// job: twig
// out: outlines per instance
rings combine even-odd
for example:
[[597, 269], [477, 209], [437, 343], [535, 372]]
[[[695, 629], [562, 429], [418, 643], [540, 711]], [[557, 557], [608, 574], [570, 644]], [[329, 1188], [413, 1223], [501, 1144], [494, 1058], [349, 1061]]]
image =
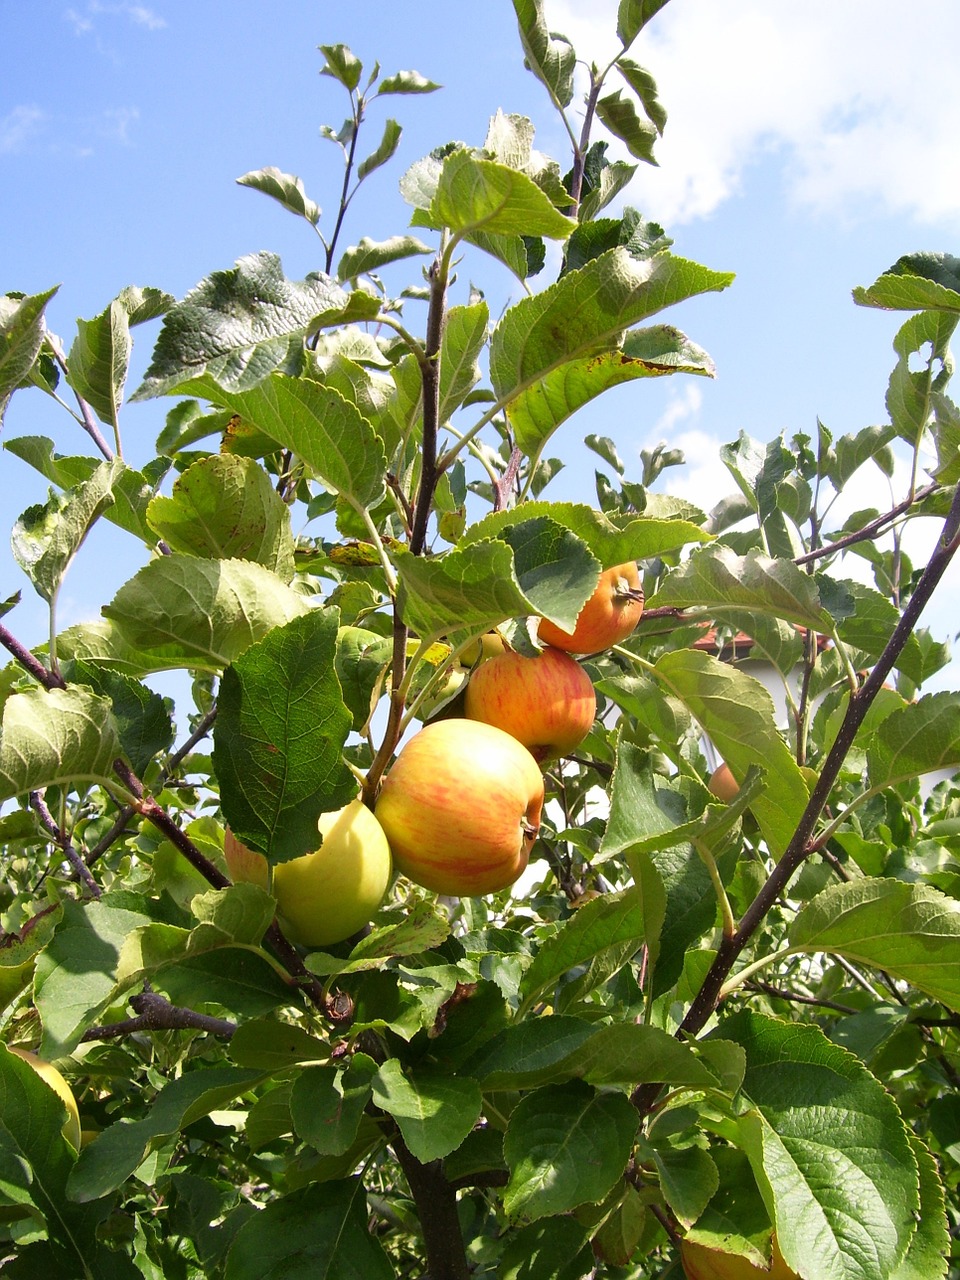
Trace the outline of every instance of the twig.
[[197, 1030], [213, 1035], [231, 1037], [236, 1030], [236, 1024], [226, 1020], [202, 1014], [187, 1008], [171, 1004], [163, 997], [153, 991], [146, 991], [130, 998], [129, 1004], [137, 1011], [138, 1017], [89, 1028], [81, 1038], [81, 1043], [86, 1042], [118, 1038], [146, 1031], [183, 1030]]
[[37, 814], [42, 825], [56, 842], [86, 889], [95, 898], [99, 898], [103, 895], [100, 887], [94, 879], [83, 859], [74, 847], [68, 835], [58, 825], [50, 812], [40, 791], [32, 791], [29, 796], [29, 803]]
[[40, 662], [31, 651], [13, 636], [4, 626], [0, 623], [0, 642], [30, 675], [47, 689], [66, 688], [66, 682], [58, 672], [51, 671]]

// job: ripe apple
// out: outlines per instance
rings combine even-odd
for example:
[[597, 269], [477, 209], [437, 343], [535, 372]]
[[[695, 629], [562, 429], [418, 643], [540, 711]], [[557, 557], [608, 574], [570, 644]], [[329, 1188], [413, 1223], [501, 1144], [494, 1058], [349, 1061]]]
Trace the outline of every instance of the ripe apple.
[[538, 627], [538, 636], [541, 642], [574, 654], [586, 654], [599, 652], [623, 641], [633, 632], [640, 620], [644, 604], [644, 595], [636, 562], [627, 562], [608, 569], [601, 574], [598, 585], [579, 613], [572, 633], [565, 631], [546, 618], [541, 618]]
[[739, 793], [739, 784], [728, 764], [724, 762], [712, 773], [708, 782], [708, 789], [714, 796], [725, 804], [730, 804]]
[[[338, 811], [322, 815], [317, 823], [322, 842], [318, 850], [273, 866], [272, 891], [277, 901], [278, 917], [289, 939], [307, 947], [328, 946], [349, 938], [372, 918], [388, 889], [392, 873], [391, 851], [385, 835], [373, 813], [357, 799]], [[233, 879], [269, 886], [271, 876], [266, 858], [242, 845], [228, 828], [223, 849]]]
[[68, 1083], [58, 1069], [32, 1052], [18, 1047], [9, 1047], [9, 1051], [28, 1063], [46, 1084], [60, 1097], [67, 1109], [67, 1118], [62, 1127], [63, 1137], [78, 1151], [81, 1144], [81, 1129], [79, 1113], [76, 1099]]
[[756, 1266], [743, 1256], [720, 1252], [686, 1239], [681, 1242], [681, 1258], [687, 1280], [799, 1280], [798, 1274], [788, 1267], [784, 1261], [774, 1238], [772, 1242], [772, 1256], [769, 1270]]
[[505, 731], [524, 745], [539, 762], [570, 753], [589, 732], [596, 715], [596, 695], [590, 678], [575, 658], [557, 648], [547, 647], [534, 657], [526, 657], [511, 649], [482, 663], [472, 672], [466, 691], [463, 713], [468, 719], [487, 723]]
[[438, 893], [457, 896], [477, 896], [498, 891], [512, 884], [524, 870], [539, 827], [544, 795], [543, 777], [530, 752], [506, 732], [482, 722], [467, 719], [444, 719], [427, 724], [405, 744], [385, 779], [375, 809], [392, 850], [395, 866], [410, 879]]

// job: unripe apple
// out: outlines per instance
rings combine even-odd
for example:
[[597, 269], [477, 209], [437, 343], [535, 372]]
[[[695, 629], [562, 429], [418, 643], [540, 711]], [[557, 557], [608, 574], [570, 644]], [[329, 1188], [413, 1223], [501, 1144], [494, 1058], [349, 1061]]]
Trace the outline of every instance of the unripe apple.
[[708, 790], [718, 799], [729, 805], [735, 798], [739, 791], [739, 784], [728, 764], [724, 762], [712, 773], [708, 782]]
[[467, 719], [485, 722], [506, 732], [526, 746], [539, 762], [570, 753], [589, 732], [596, 715], [596, 696], [591, 680], [581, 665], [570, 655], [550, 646], [534, 657], [526, 657], [511, 649], [483, 663], [473, 671], [466, 689], [464, 711]]
[[538, 636], [541, 642], [574, 654], [596, 653], [620, 643], [634, 631], [643, 613], [644, 595], [636, 562], [627, 562], [608, 569], [601, 574], [598, 585], [579, 613], [573, 632], [566, 632], [546, 618], [541, 618], [538, 627]]
[[461, 655], [461, 662], [468, 667], [472, 667], [493, 657], [497, 656], [505, 651], [505, 642], [499, 631], [495, 629], [485, 633], [476, 639]]
[[62, 1127], [63, 1137], [78, 1151], [81, 1144], [81, 1127], [77, 1102], [72, 1090], [66, 1080], [58, 1069], [32, 1052], [18, 1047], [9, 1047], [9, 1051], [28, 1063], [46, 1084], [60, 1097], [67, 1109], [67, 1118]]
[[774, 1238], [772, 1242], [772, 1255], [770, 1268], [766, 1269], [756, 1266], [743, 1256], [720, 1252], [685, 1239], [681, 1243], [681, 1258], [687, 1280], [799, 1280], [797, 1273], [788, 1267], [784, 1261]]
[[512, 884], [525, 869], [539, 826], [545, 790], [542, 775], [530, 752], [504, 731], [478, 721], [451, 718], [428, 723], [405, 744], [385, 779], [376, 804], [376, 814], [386, 834], [397, 869], [417, 883], [442, 895], [475, 896], [495, 892]]
[[[372, 918], [388, 889], [392, 873], [392, 860], [388, 840], [373, 813], [357, 799], [338, 811], [322, 815], [317, 824], [322, 843], [318, 850], [273, 866], [272, 891], [277, 901], [278, 916], [289, 939], [307, 947], [330, 946], [352, 936]], [[271, 881], [266, 857], [244, 847], [228, 829], [225, 838], [224, 855], [234, 880], [253, 882], [267, 889]]]

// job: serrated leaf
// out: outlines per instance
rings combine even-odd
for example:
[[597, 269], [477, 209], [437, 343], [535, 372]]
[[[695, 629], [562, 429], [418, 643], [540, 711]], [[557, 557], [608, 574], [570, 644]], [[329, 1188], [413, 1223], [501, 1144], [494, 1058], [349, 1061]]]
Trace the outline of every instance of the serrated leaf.
[[424, 1163], [441, 1158], [457, 1148], [472, 1129], [480, 1114], [482, 1103], [480, 1088], [474, 1080], [420, 1067], [405, 1072], [396, 1058], [384, 1062], [370, 1082], [375, 1104], [395, 1118], [408, 1148], [417, 1159]]
[[[900, 613], [892, 602], [878, 591], [857, 582], [846, 580], [839, 584], [855, 603], [855, 608], [849, 615], [838, 620], [837, 631], [842, 641], [876, 659], [882, 654], [899, 619]], [[923, 656], [917, 636], [911, 632], [894, 665], [918, 685], [924, 680]]]
[[[146, 508], [155, 488], [161, 481], [170, 463], [165, 459], [158, 459], [140, 471], [115, 463], [116, 472], [112, 490], [115, 501], [103, 510], [104, 518], [140, 538], [152, 547], [156, 539], [146, 523]], [[82, 486], [101, 465], [94, 458], [82, 455], [60, 455], [55, 452], [53, 440], [42, 436], [22, 436], [6, 440], [3, 447], [33, 467], [58, 487], [67, 490]]]
[[908, 1134], [919, 1167], [920, 1181], [920, 1204], [916, 1231], [910, 1240], [907, 1255], [893, 1274], [890, 1280], [939, 1280], [947, 1274], [950, 1239], [947, 1227], [944, 1191], [936, 1161], [918, 1137], [911, 1130]]
[[617, 33], [624, 46], [631, 44], [641, 30], [664, 6], [669, 0], [620, 0], [617, 21]]
[[228, 1252], [224, 1280], [262, 1280], [273, 1274], [286, 1280], [316, 1280], [320, 1277], [341, 1280], [391, 1280], [397, 1274], [374, 1235], [368, 1229], [368, 1213], [363, 1183], [353, 1178], [340, 1181], [315, 1182], [274, 1200], [247, 1220], [239, 1229]]
[[273, 166], [266, 167], [249, 172], [236, 179], [237, 184], [249, 187], [262, 192], [277, 201], [286, 209], [296, 215], [304, 218], [313, 225], [318, 224], [321, 214], [321, 208], [306, 195], [302, 180], [297, 176], [288, 174]]
[[574, 1218], [559, 1216], [532, 1223], [510, 1234], [500, 1260], [499, 1272], [500, 1280], [579, 1280], [594, 1273], [596, 1261], [585, 1229]]
[[110, 701], [83, 686], [73, 686], [67, 689], [33, 689], [7, 697], [3, 704], [2, 731], [0, 735], [0, 802], [51, 786], [69, 787], [79, 782], [114, 782], [112, 764], [120, 753], [120, 741]]
[[780, 857], [793, 835], [809, 799], [804, 779], [790, 751], [776, 727], [773, 704], [769, 693], [758, 680], [706, 653], [690, 649], [664, 653], [654, 668], [665, 689], [685, 704], [710, 737], [723, 759], [729, 764], [738, 780], [742, 780], [751, 764], [770, 772], [770, 786], [752, 801], [752, 810], [774, 857]]
[[174, 726], [164, 698], [140, 682], [124, 674], [81, 662], [63, 663], [62, 672], [70, 683], [88, 686], [97, 694], [109, 698], [118, 735], [120, 752], [127, 759], [138, 776], [142, 776], [152, 761], [171, 746], [174, 738]]
[[803, 906], [790, 928], [789, 945], [799, 951], [839, 954], [849, 959], [874, 966], [908, 982], [954, 1010], [960, 1010], [960, 902], [923, 883], [910, 884], [897, 880], [871, 877], [829, 887]]
[[391, 94], [416, 94], [429, 93], [444, 87], [422, 76], [416, 70], [402, 70], [383, 78], [377, 85], [376, 96]]
[[429, 207], [415, 220], [438, 229], [445, 227], [462, 237], [480, 233], [498, 236], [540, 236], [561, 240], [570, 235], [576, 224], [557, 210], [553, 203], [532, 178], [506, 165], [479, 157], [462, 147], [452, 153], [443, 161]]
[[907, 704], [884, 719], [869, 742], [867, 758], [868, 775], [871, 786], [882, 787], [910, 779], [931, 771], [960, 765], [960, 695], [944, 691], [924, 696], [916, 702]]
[[599, 1092], [578, 1080], [566, 1084], [547, 1086], [522, 1098], [511, 1114], [504, 1142], [504, 1156], [511, 1173], [504, 1195], [504, 1208], [512, 1220], [533, 1220], [568, 1211], [584, 1203], [601, 1202], [621, 1176], [632, 1148], [638, 1124], [638, 1114], [624, 1095], [614, 1092]]
[[170, 497], [158, 495], [149, 504], [146, 517], [151, 528], [174, 551], [203, 558], [248, 560], [261, 564], [289, 583], [294, 573], [294, 548], [289, 511], [264, 469], [252, 459], [228, 455], [210, 455], [195, 462], [177, 479]]
[[421, 901], [416, 903], [398, 919], [396, 911], [382, 910], [371, 923], [371, 930], [355, 946], [346, 960], [313, 950], [304, 962], [310, 971], [325, 976], [383, 968], [384, 959], [413, 955], [433, 949], [441, 945], [449, 935], [450, 925], [446, 917], [438, 913], [428, 901]]
[[250, 1090], [264, 1079], [262, 1072], [234, 1067], [218, 1067], [205, 1065], [166, 1084], [153, 1099], [145, 1119], [134, 1121], [118, 1121], [102, 1131], [94, 1142], [84, 1148], [70, 1176], [69, 1189], [70, 1198], [82, 1204], [117, 1189], [138, 1167], [154, 1144], [166, 1137], [178, 1133], [197, 1120], [226, 1105]]
[[[235, 560], [208, 560], [173, 553], [150, 562], [119, 590], [111, 603], [102, 608], [103, 615], [119, 629], [123, 640], [146, 658], [154, 657], [160, 665], [152, 669], [175, 665], [218, 672], [269, 631], [309, 611], [309, 603], [274, 574], [254, 562]], [[79, 649], [75, 656], [88, 656]]]
[[383, 496], [386, 461], [383, 443], [356, 405], [333, 387], [309, 379], [291, 378], [277, 372], [247, 390], [220, 390], [203, 378], [189, 387], [216, 400], [302, 459], [323, 483], [359, 508], [375, 507]]
[[387, 118], [381, 140], [376, 150], [359, 163], [357, 170], [357, 180], [361, 181], [371, 173], [384, 164], [395, 154], [402, 134], [402, 128], [397, 121]]
[[931, 309], [960, 312], [960, 259], [950, 254], [938, 253], [917, 253], [901, 257], [869, 287], [858, 287], [853, 290], [853, 299], [859, 305], [888, 309], [917, 311]]
[[233, 268], [213, 273], [188, 293], [167, 313], [144, 381], [130, 399], [135, 401], [180, 391], [191, 381], [205, 374], [223, 389], [242, 391], [257, 384], [275, 370], [298, 372], [302, 361], [303, 337], [311, 328], [347, 314], [350, 297], [329, 277], [317, 273], [298, 283], [285, 279], [279, 257], [264, 252], [240, 258]]
[[321, 75], [329, 76], [336, 79], [350, 91], [354, 90], [359, 82], [363, 65], [348, 46], [342, 43], [317, 46], [324, 57], [325, 63], [320, 72]]
[[617, 69], [638, 97], [647, 115], [659, 134], [663, 134], [667, 119], [667, 114], [658, 97], [656, 82], [650, 73], [630, 58], [620, 56], [616, 63]]
[[290, 1113], [297, 1135], [321, 1154], [342, 1155], [348, 1151], [356, 1139], [361, 1119], [371, 1099], [371, 1082], [378, 1070], [375, 1061], [361, 1052], [350, 1057], [346, 1070], [332, 1064], [305, 1068], [296, 1075], [290, 1097]]
[[[665, 253], [639, 260], [622, 248], [615, 248], [590, 261], [580, 270], [568, 272], [556, 284], [510, 307], [493, 333], [490, 348], [490, 377], [499, 400], [505, 404], [519, 446], [531, 456], [540, 450], [551, 432], [569, 413], [565, 366], [570, 365], [578, 395], [573, 406], [584, 402], [584, 379], [589, 390], [589, 361], [603, 357], [616, 366], [622, 355], [664, 373], [687, 367], [687, 356], [692, 371], [708, 372], [712, 367], [698, 348], [692, 356], [686, 338], [676, 330], [660, 326], [631, 340], [635, 346], [625, 345], [625, 330], [668, 306], [702, 292], [725, 288], [733, 278]], [[544, 418], [541, 404], [553, 398], [559, 402]]]
[[568, 38], [548, 29], [541, 0], [513, 0], [526, 64], [539, 81], [545, 85], [554, 100], [562, 107], [568, 106], [573, 96], [576, 53]]
[[319, 815], [342, 808], [356, 793], [356, 782], [342, 760], [342, 751], [353, 720], [343, 702], [333, 663], [339, 617], [336, 610], [315, 609], [272, 631], [250, 647], [224, 672], [218, 702], [213, 758], [221, 789], [221, 803], [224, 815], [238, 839], [276, 864], [316, 849]]
[[597, 116], [610, 132], [623, 141], [631, 155], [650, 164], [658, 164], [653, 154], [653, 145], [659, 132], [656, 126], [647, 120], [640, 117], [632, 100], [623, 96], [619, 89], [600, 98], [596, 105]]
[[739, 1119], [740, 1141], [749, 1158], [775, 1228], [780, 1249], [788, 1265], [841, 1280], [870, 1280], [893, 1273], [906, 1254], [919, 1206], [917, 1163], [902, 1119], [891, 1096], [854, 1056], [831, 1044], [818, 1027], [780, 1021], [746, 1011], [723, 1021], [714, 1035], [739, 1042], [748, 1053], [742, 1096], [749, 1109]]
[[448, 312], [442, 340], [440, 374], [439, 421], [446, 422], [480, 379], [481, 374], [478, 359], [485, 346], [488, 332], [489, 312], [486, 303], [482, 302], [470, 306], [452, 307]]
[[252, 1019], [239, 1026], [230, 1041], [229, 1056], [237, 1066], [267, 1070], [278, 1070], [300, 1063], [324, 1060], [329, 1054], [329, 1044], [294, 1024], [265, 1019]]
[[716, 1164], [708, 1152], [696, 1146], [674, 1149], [666, 1148], [654, 1152], [654, 1158], [660, 1177], [660, 1183], [665, 1199], [681, 1223], [688, 1228], [698, 1219], [719, 1187], [719, 1177]]
[[358, 244], [347, 249], [341, 257], [337, 270], [338, 277], [343, 280], [377, 271], [387, 264], [413, 256], [433, 253], [433, 248], [417, 238], [407, 235], [397, 235], [380, 242], [364, 237]]
[[102, 513], [115, 502], [114, 486], [125, 466], [120, 460], [100, 463], [87, 479], [60, 495], [53, 494], [45, 504], [30, 507], [17, 519], [10, 537], [14, 556], [41, 596], [50, 603], [54, 599], [73, 560], [93, 525]]
[[45, 330], [44, 311], [47, 303], [56, 294], [59, 285], [43, 293], [19, 298], [9, 295], [0, 297], [0, 424], [3, 418], [12, 393], [29, 377], [43, 345]]
[[122, 291], [105, 310], [92, 320], [78, 320], [77, 335], [71, 347], [67, 362], [69, 384], [94, 410], [102, 422], [116, 428], [132, 351], [131, 326], [161, 316], [174, 305], [175, 298], [158, 290], [131, 287]]

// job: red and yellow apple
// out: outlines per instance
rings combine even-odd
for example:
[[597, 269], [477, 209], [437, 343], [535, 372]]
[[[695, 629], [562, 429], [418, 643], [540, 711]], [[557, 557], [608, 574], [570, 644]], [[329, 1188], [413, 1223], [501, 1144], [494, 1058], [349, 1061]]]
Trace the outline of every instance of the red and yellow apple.
[[60, 1071], [50, 1063], [28, 1050], [17, 1047], [8, 1047], [10, 1052], [29, 1064], [41, 1079], [55, 1092], [65, 1105], [67, 1112], [67, 1118], [62, 1127], [63, 1137], [78, 1151], [81, 1144], [81, 1127], [77, 1102], [72, 1090]]
[[596, 715], [596, 695], [590, 678], [576, 659], [556, 648], [548, 647], [532, 658], [510, 649], [482, 663], [473, 671], [466, 689], [464, 712], [467, 718], [494, 726], [509, 734], [528, 749], [539, 762], [569, 754], [589, 732]]
[[477, 896], [495, 892], [512, 884], [524, 870], [539, 827], [545, 787], [540, 770], [529, 751], [503, 730], [478, 721], [452, 718], [429, 723], [405, 743], [382, 785], [375, 811], [392, 850], [395, 867], [413, 881], [438, 893], [456, 896]]
[[[308, 947], [329, 946], [353, 936], [372, 918], [386, 894], [393, 873], [390, 847], [383, 830], [373, 813], [357, 799], [338, 811], [322, 815], [317, 823], [322, 842], [317, 850], [273, 866], [272, 892], [276, 899], [279, 920], [290, 940]], [[272, 881], [266, 857], [243, 846], [227, 828], [224, 853], [232, 878], [268, 887]]]
[[799, 1280], [797, 1274], [784, 1261], [774, 1238], [772, 1242], [772, 1255], [770, 1268], [763, 1268], [755, 1265], [742, 1255], [720, 1252], [686, 1239], [681, 1242], [681, 1258], [687, 1280]]
[[629, 562], [608, 568], [601, 574], [598, 585], [579, 613], [573, 632], [567, 632], [546, 618], [541, 618], [538, 627], [538, 636], [541, 642], [573, 654], [586, 654], [599, 652], [623, 641], [634, 631], [642, 615], [644, 604], [644, 594], [636, 562]]

